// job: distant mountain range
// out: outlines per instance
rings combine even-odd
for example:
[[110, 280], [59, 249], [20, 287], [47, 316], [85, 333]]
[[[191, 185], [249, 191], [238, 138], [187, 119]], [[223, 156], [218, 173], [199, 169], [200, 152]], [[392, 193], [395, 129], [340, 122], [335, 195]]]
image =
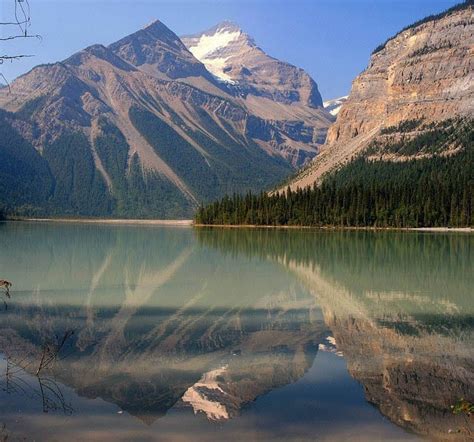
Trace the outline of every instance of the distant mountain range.
[[0, 89], [0, 208], [9, 213], [24, 215], [144, 217], [181, 218], [190, 216], [199, 204], [233, 192], [262, 189], [277, 183], [298, 167], [304, 165], [316, 155], [334, 118], [323, 108], [321, 96], [313, 79], [303, 70], [270, 57], [246, 34], [235, 25], [225, 22], [201, 34], [181, 39], [158, 20], [109, 46], [93, 45], [58, 63], [38, 66], [12, 83], [10, 89]]

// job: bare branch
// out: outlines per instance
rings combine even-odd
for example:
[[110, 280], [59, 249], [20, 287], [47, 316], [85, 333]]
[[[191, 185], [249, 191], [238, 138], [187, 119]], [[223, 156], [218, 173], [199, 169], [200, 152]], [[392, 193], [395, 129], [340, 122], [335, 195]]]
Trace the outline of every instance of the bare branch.
[[14, 26], [18, 26], [20, 24], [24, 24], [29, 22], [29, 19], [28, 21], [18, 22], [0, 22], [0, 26], [7, 26], [11, 25]]
[[[16, 33], [12, 32], [11, 34], [4, 37], [0, 37], [0, 42], [11, 41], [24, 38], [27, 39], [32, 38], [36, 38], [41, 40], [41, 36], [36, 34], [32, 35], [28, 32], [31, 25], [30, 8], [29, 0], [10, 0], [14, 2], [14, 18], [10, 21], [0, 22], [0, 26], [16, 26], [18, 29]], [[22, 54], [5, 54], [0, 56], [0, 65], [7, 61], [14, 61], [30, 57], [32, 55]], [[9, 84], [4, 75], [0, 73], [0, 77], [9, 85]]]
[[0, 36], [0, 41], [8, 41], [17, 39], [22, 38], [36, 38], [41, 40], [41, 36], [39, 35], [13, 35], [15, 36], [1, 37]]
[[16, 55], [12, 56], [4, 55], [0, 55], [0, 64], [2, 64], [6, 61], [13, 61], [22, 58], [26, 58], [33, 57], [33, 55], [30, 55], [25, 54], [21, 55]]

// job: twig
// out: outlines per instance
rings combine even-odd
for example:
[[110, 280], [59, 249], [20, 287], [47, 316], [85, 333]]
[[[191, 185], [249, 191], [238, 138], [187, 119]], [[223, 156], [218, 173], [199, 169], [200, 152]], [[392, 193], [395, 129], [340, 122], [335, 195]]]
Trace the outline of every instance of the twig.
[[40, 40], [43, 38], [39, 35], [13, 35], [15, 36], [1, 37], [0, 36], [0, 41], [8, 41], [17, 39], [22, 38], [36, 38]]
[[[0, 37], [0, 41], [6, 42], [22, 38], [36, 38], [42, 40], [41, 36], [37, 34], [31, 36], [28, 32], [28, 29], [31, 25], [30, 6], [28, 0], [13, 0], [14, 4], [14, 20], [10, 21], [0, 22], [0, 26], [17, 26], [20, 32], [16, 35], [11, 35], [4, 37]], [[6, 55], [0, 56], [0, 65], [7, 61], [15, 61], [24, 58], [31, 57], [31, 55], [21, 54], [16, 55]], [[12, 92], [8, 81], [4, 75], [0, 73], [0, 77], [4, 80], [9, 89], [9, 92]]]

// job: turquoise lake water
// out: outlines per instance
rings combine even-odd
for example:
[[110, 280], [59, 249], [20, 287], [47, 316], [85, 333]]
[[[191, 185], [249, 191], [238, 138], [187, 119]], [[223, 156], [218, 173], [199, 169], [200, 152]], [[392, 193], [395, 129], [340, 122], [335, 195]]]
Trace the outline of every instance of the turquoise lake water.
[[461, 398], [474, 403], [474, 235], [459, 233], [220, 229], [9, 222], [0, 224], [0, 278], [12, 281], [11, 298], [0, 298], [0, 440], [161, 440], [414, 440], [419, 438], [465, 440], [474, 432], [473, 418], [464, 413], [454, 414], [452, 408]]

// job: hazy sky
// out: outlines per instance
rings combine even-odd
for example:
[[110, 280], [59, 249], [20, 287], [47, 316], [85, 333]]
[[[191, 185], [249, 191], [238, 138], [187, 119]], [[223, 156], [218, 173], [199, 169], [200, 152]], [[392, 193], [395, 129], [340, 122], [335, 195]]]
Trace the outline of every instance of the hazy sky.
[[[32, 12], [31, 32], [41, 34], [42, 41], [2, 42], [1, 54], [20, 52], [34, 54], [33, 58], [3, 65], [0, 70], [10, 81], [38, 64], [58, 61], [87, 46], [97, 43], [108, 44], [139, 29], [154, 19], [160, 19], [178, 35], [193, 33], [204, 30], [225, 19], [234, 21], [255, 38], [257, 44], [272, 56], [306, 69], [317, 82], [324, 99], [337, 97], [349, 93], [352, 79], [366, 67], [371, 51], [379, 44], [405, 26], [428, 15], [439, 12], [459, 2], [450, 0], [176, 0], [29, 0]], [[10, 20], [12, 0], [1, 0], [1, 22]], [[8, 32], [2, 27], [3, 37]]]

